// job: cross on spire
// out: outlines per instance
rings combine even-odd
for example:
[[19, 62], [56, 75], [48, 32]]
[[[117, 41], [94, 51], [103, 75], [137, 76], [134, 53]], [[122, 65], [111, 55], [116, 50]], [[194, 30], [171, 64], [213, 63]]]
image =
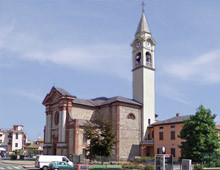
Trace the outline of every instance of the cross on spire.
[[144, 0], [142, 2], [142, 12], [144, 12], [144, 7], [145, 5]]

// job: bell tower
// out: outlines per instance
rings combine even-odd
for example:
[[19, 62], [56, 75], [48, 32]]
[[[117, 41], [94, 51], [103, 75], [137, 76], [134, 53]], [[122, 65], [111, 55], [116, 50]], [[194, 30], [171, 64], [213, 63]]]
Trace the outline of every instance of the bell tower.
[[147, 127], [151, 124], [155, 122], [155, 72], [154, 51], [154, 47], [156, 44], [152, 37], [146, 18], [144, 10], [144, 2], [143, 4], [142, 15], [135, 36], [135, 38], [131, 45], [132, 47], [132, 60], [133, 66], [132, 70], [133, 74], [133, 99], [143, 104], [142, 111], [142, 121], [141, 125], [142, 133], [142, 140], [147, 139]]

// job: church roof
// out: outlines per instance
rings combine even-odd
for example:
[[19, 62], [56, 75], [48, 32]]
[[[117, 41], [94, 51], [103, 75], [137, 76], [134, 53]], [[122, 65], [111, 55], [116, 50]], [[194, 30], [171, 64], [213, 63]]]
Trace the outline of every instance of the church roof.
[[90, 106], [94, 107], [95, 105], [88, 100], [75, 98], [72, 102], [72, 103], [77, 104], [83, 105]]
[[126, 98], [119, 96], [114, 97], [110, 98], [101, 104], [102, 105], [104, 105], [112, 103], [117, 101], [120, 102], [131, 104], [142, 106], [143, 105], [131, 99]]
[[47, 100], [52, 100], [53, 93], [51, 92], [55, 92], [58, 93], [62, 96], [64, 96], [71, 97], [73, 105], [74, 104], [78, 104], [93, 107], [99, 106], [106, 105], [116, 102], [120, 102], [135, 105], [142, 106], [142, 104], [137, 102], [137, 101], [130, 99], [119, 96], [114, 97], [110, 98], [104, 97], [100, 97], [92, 99], [80, 99], [61, 88], [53, 87], [51, 90], [51, 91], [45, 98], [43, 102], [43, 104], [46, 104]]
[[77, 99], [79, 98], [73, 99], [73, 103], [78, 104], [89, 106], [93, 106], [93, 107], [97, 106], [101, 106], [110, 104], [115, 102], [119, 102], [131, 104], [141, 106], [143, 105], [139, 103], [134, 100], [126, 98], [120, 96], [116, 96], [116, 97], [109, 98], [105, 97], [101, 97], [93, 99], [88, 100], [82, 99]]
[[139, 33], [147, 33], [151, 34], [150, 31], [149, 27], [147, 23], [146, 17], [144, 11], [142, 12], [142, 16], [137, 29], [136, 34], [137, 35]]
[[180, 123], [184, 122], [184, 121], [189, 119], [191, 115], [187, 115], [185, 116], [176, 116], [172, 118], [166, 120], [160, 121], [158, 121], [150, 125], [150, 126], [154, 126], [168, 124]]
[[53, 87], [53, 88], [59, 92], [62, 96], [74, 96], [72, 95], [68, 92], [61, 88]]

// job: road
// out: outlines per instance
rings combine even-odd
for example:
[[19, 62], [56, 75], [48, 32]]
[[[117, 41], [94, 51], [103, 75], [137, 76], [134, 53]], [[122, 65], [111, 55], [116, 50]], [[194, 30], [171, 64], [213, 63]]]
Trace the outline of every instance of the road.
[[24, 170], [23, 166], [20, 164], [16, 164], [12, 163], [14, 164], [8, 163], [2, 163], [0, 160], [0, 170]]
[[3, 158], [1, 159], [0, 157], [0, 170], [39, 170], [39, 169], [34, 168], [34, 161], [29, 159], [30, 160], [11, 160], [8, 158]]

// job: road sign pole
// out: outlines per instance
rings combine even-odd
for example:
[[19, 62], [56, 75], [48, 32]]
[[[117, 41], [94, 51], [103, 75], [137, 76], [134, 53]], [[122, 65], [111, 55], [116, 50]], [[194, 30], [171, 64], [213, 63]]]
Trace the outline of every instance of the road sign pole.
[[163, 170], [165, 170], [165, 155], [163, 153]]

